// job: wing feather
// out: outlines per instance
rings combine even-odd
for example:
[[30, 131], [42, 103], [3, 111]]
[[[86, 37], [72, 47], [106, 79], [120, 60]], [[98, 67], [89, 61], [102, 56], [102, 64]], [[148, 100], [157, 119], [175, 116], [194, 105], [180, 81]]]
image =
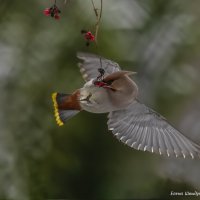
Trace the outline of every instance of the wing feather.
[[79, 68], [84, 80], [87, 82], [88, 81], [99, 76], [98, 68], [103, 68], [105, 71], [105, 76], [121, 70], [119, 65], [117, 63], [97, 55], [88, 53], [78, 52], [77, 55], [78, 58], [82, 60], [82, 62], [78, 63]]
[[157, 153], [159, 153], [159, 143], [158, 139], [157, 134], [154, 129], [153, 127], [151, 130], [150, 128], [151, 133], [151, 136], [153, 140], [153, 143], [151, 144], [152, 150], [152, 154], [153, 152], [153, 151]]
[[200, 159], [200, 146], [196, 144], [190, 140], [185, 136], [178, 131], [166, 121], [166, 119], [159, 114], [154, 111], [143, 104], [138, 102], [134, 102], [125, 109], [116, 111], [110, 112], [108, 116], [108, 128], [113, 131], [113, 132], [118, 139], [129, 146], [139, 150], [154, 152], [163, 155], [179, 157], [188, 157], [192, 158], [199, 157]]

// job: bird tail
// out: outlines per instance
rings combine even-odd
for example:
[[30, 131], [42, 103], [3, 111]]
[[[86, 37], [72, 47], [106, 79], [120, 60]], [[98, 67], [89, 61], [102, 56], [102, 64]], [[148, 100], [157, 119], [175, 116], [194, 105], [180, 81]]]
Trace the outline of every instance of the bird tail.
[[64, 125], [70, 118], [74, 116], [78, 113], [79, 113], [81, 109], [80, 110], [80, 105], [78, 104], [77, 97], [77, 92], [76, 92], [72, 94], [54, 93], [53, 92], [52, 97], [54, 109], [54, 113], [57, 124], [60, 126]]

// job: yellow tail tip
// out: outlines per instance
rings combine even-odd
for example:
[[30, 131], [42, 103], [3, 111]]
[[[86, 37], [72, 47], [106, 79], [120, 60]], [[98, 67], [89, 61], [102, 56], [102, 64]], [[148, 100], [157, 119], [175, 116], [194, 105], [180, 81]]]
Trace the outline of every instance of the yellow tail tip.
[[64, 124], [61, 119], [59, 115], [58, 109], [58, 105], [56, 100], [57, 94], [58, 93], [54, 93], [52, 94], [52, 98], [54, 109], [54, 114], [56, 121], [58, 125], [59, 126], [65, 125]]

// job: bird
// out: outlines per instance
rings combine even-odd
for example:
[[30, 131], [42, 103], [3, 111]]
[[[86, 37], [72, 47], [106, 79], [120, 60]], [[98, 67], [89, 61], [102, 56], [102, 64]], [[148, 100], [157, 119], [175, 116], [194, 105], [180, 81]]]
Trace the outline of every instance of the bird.
[[138, 86], [131, 77], [135, 76], [136, 72], [122, 70], [118, 63], [95, 54], [82, 52], [78, 52], [77, 57], [80, 61], [78, 64], [80, 71], [85, 82], [82, 88], [75, 90], [72, 94], [68, 94], [55, 92], [52, 95], [55, 118], [58, 125], [61, 126], [65, 124], [68, 120], [80, 112], [85, 111], [98, 114], [99, 113], [108, 113], [108, 130], [110, 130], [118, 140], [132, 148], [139, 150], [155, 153], [166, 156], [186, 158], [200, 158], [200, 146], [188, 138], [175, 128], [161, 115], [138, 100]]

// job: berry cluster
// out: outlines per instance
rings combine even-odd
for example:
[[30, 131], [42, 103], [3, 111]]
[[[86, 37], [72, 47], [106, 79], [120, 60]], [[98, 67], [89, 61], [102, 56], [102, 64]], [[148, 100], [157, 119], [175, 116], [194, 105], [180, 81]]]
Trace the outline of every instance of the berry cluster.
[[[101, 0], [101, 5], [100, 12], [95, 6], [93, 0], [91, 0], [93, 8], [95, 13], [96, 19], [97, 20], [95, 26], [95, 31], [94, 29], [95, 34], [88, 30], [81, 30], [81, 34], [82, 34], [84, 39], [86, 42], [86, 46], [88, 46], [93, 42], [97, 44], [97, 35], [102, 12], [102, 1], [104, 0]], [[43, 14], [46, 16], [49, 16], [57, 20], [60, 19], [60, 15], [61, 11], [60, 10], [57, 6], [56, 4], [57, 0], [54, 0], [54, 5], [49, 8], [47, 8], [43, 10]], [[68, 0], [65, 0], [65, 4], [69, 3], [68, 2]]]
[[59, 15], [61, 12], [55, 4], [51, 7], [50, 8], [46, 8], [43, 12], [45, 16], [50, 16], [56, 19], [56, 20], [60, 19], [60, 15]]
[[89, 46], [90, 42], [94, 42], [95, 40], [95, 36], [90, 32], [92, 31], [81, 30], [81, 32], [84, 36], [84, 38], [86, 41], [86, 46]]

